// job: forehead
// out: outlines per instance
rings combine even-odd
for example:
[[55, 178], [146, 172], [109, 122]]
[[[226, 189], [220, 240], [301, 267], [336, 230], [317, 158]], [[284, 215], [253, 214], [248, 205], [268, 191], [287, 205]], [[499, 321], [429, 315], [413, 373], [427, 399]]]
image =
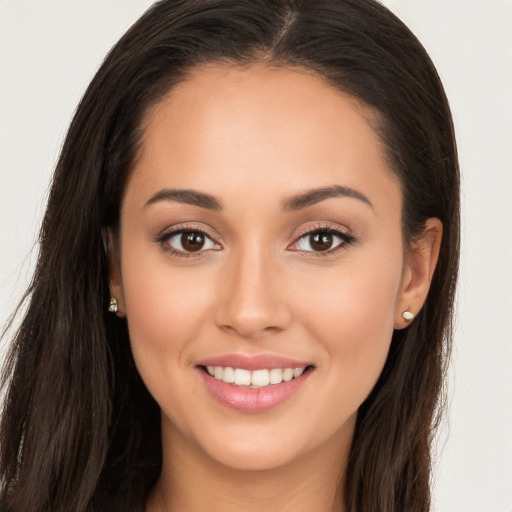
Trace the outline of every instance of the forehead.
[[159, 187], [198, 188], [217, 196], [249, 190], [266, 194], [270, 183], [272, 191], [286, 195], [309, 188], [336, 184], [356, 188], [365, 188], [370, 195], [392, 191], [395, 202], [401, 202], [397, 180], [388, 167], [382, 142], [373, 128], [377, 117], [371, 110], [352, 97], [334, 88], [312, 73], [302, 69], [274, 68], [262, 65], [240, 68], [217, 65], [209, 65], [195, 70], [182, 82], [171, 90], [165, 98], [150, 109], [143, 123], [143, 137], [138, 161], [131, 180], [137, 182], [137, 192], [148, 195]]

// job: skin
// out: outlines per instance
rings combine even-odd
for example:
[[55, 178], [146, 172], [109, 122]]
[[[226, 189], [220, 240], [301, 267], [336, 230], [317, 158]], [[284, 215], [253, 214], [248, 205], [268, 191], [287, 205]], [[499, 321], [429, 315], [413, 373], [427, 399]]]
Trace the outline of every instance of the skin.
[[[380, 140], [371, 126], [372, 111], [306, 71], [256, 65], [242, 69], [209, 65], [198, 70], [149, 111], [145, 120], [142, 146], [123, 198], [119, 242], [111, 245], [111, 290], [119, 304], [119, 315], [127, 317], [134, 359], [143, 379], [162, 411], [163, 472], [147, 506], [147, 511], [258, 510], [325, 511], [342, 508], [343, 497], [335, 492], [343, 477], [358, 408], [373, 388], [385, 363], [393, 330], [407, 327], [402, 311], [418, 312], [425, 299], [437, 258], [442, 230], [439, 220], [428, 220], [424, 237], [412, 247], [403, 246], [401, 227], [401, 189], [384, 156]], [[199, 360], [230, 353], [248, 355], [273, 354], [313, 363], [313, 373], [295, 395], [273, 409], [257, 413], [239, 412], [220, 403], [208, 392], [196, 366]], [[369, 201], [343, 195], [329, 198], [298, 210], [283, 210], [283, 203], [296, 194], [333, 185], [352, 188]], [[212, 242], [186, 259], [170, 252], [180, 237], [162, 239], [162, 233], [182, 227], [206, 232]], [[213, 210], [169, 199], [148, 201], [163, 189], [191, 189], [214, 196], [223, 209]], [[327, 228], [351, 234], [352, 243], [334, 237], [335, 248], [323, 252], [312, 250], [307, 232]]]

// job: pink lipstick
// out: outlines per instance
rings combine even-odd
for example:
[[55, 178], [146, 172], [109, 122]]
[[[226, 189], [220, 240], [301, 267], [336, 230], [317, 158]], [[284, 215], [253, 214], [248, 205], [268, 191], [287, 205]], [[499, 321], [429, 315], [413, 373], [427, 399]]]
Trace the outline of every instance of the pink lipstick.
[[221, 403], [231, 408], [244, 412], [254, 413], [262, 412], [277, 406], [296, 394], [311, 374], [314, 368], [311, 363], [267, 354], [255, 356], [244, 356], [237, 354], [229, 354], [200, 361], [197, 366], [201, 377], [209, 392]]

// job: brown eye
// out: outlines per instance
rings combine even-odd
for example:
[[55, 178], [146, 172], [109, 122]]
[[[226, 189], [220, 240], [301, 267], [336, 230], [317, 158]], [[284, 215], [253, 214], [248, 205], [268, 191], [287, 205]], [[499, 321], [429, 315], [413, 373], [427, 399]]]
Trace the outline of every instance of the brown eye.
[[199, 253], [200, 251], [215, 250], [221, 249], [221, 247], [217, 244], [205, 233], [201, 231], [184, 231], [180, 230], [171, 233], [165, 234], [157, 240], [162, 246], [165, 249], [177, 255], [185, 255], [188, 253]]
[[289, 249], [303, 252], [324, 253], [333, 253], [337, 249], [345, 246], [347, 247], [354, 243], [355, 239], [352, 235], [348, 234], [336, 229], [319, 229], [305, 234], [296, 240]]
[[311, 248], [315, 251], [326, 251], [332, 248], [333, 242], [333, 235], [329, 233], [316, 233], [310, 236], [310, 244]]
[[205, 237], [202, 233], [194, 232], [183, 232], [181, 235], [181, 244], [184, 250], [189, 252], [193, 252], [201, 250], [205, 244]]

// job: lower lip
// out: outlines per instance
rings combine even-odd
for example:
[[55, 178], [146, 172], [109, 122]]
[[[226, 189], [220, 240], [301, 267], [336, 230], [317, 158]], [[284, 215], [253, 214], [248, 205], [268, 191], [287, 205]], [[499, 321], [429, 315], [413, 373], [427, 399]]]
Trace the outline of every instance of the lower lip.
[[260, 388], [251, 388], [241, 387], [226, 383], [211, 376], [201, 368], [198, 369], [206, 386], [210, 392], [219, 402], [228, 407], [242, 412], [253, 413], [262, 412], [273, 408], [284, 402], [296, 394], [312, 372], [310, 367], [300, 376], [289, 381]]

